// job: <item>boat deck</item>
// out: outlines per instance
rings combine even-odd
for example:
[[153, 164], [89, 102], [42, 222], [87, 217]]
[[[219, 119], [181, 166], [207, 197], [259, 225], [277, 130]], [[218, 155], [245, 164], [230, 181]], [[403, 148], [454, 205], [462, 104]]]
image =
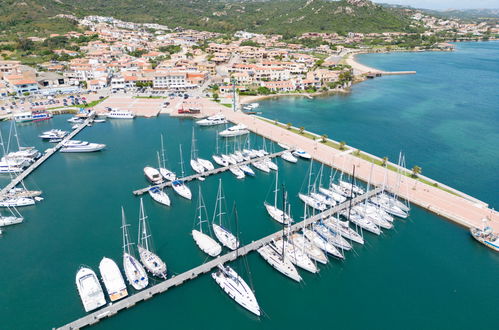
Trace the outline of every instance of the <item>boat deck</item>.
[[[147, 300], [157, 294], [165, 292], [174, 287], [178, 286], [203, 274], [209, 272], [219, 264], [234, 261], [239, 256], [243, 256], [269, 243], [282, 237], [283, 233], [281, 230], [241, 247], [236, 251], [232, 251], [203, 264], [182, 273], [160, 283], [145, 289], [124, 299], [107, 306], [63, 326], [57, 329], [78, 329], [95, 324], [102, 319], [113, 316], [119, 312], [132, 307], [139, 302]], [[332, 215], [348, 208], [350, 204], [355, 205], [381, 192], [383, 188], [379, 187], [366, 193], [306, 219], [291, 226], [290, 231], [295, 232], [321, 219]]]

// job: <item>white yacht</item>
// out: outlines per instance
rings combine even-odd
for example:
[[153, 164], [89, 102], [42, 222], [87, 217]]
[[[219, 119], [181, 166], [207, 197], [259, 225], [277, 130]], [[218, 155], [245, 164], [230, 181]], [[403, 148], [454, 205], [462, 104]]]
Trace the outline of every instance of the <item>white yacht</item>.
[[276, 171], [278, 170], [278, 165], [272, 161], [269, 157], [265, 157], [267, 158], [262, 159], [262, 162], [270, 169]]
[[152, 167], [148, 166], [145, 166], [143, 170], [145, 177], [146, 175], [147, 180], [153, 184], [159, 184], [163, 182], [163, 177], [160, 172], [160, 171]]
[[240, 125], [235, 125], [224, 130], [218, 133], [222, 137], [232, 137], [244, 135], [249, 133], [249, 131], [245, 125], [239, 124]]
[[264, 245], [264, 246], [258, 249], [257, 251], [262, 257], [265, 260], [274, 268], [278, 271], [292, 279], [298, 282], [300, 282], [302, 279], [295, 267], [289, 259], [276, 251], [275, 249], [268, 245]]
[[141, 290], [148, 286], [148, 279], [146, 271], [134, 255], [132, 249], [129, 248], [132, 244], [130, 241], [128, 231], [128, 225], [125, 216], [124, 210], [122, 207], [122, 221], [123, 243], [123, 266], [128, 283], [133, 286], [137, 290]]
[[160, 166], [159, 171], [162, 177], [166, 180], [170, 181], [174, 181], [176, 178], [176, 177], [175, 173], [163, 167], [161, 167]]
[[218, 271], [211, 274], [212, 277], [227, 295], [243, 307], [258, 316], [261, 315], [260, 307], [253, 292], [247, 284], [230, 266], [218, 265]]
[[196, 160], [198, 159], [191, 159], [190, 162], [191, 167], [196, 173], [201, 174], [205, 171], [205, 169], [202, 164], [201, 164]]
[[231, 155], [227, 154], [222, 154], [220, 155], [222, 159], [230, 165], [235, 165], [237, 164], [237, 160], [232, 157]]
[[359, 214], [354, 210], [353, 209], [349, 211], [347, 209], [343, 212], [340, 213], [351, 222], [362, 228], [374, 234], [379, 235], [381, 234], [381, 231], [379, 227], [374, 223], [365, 217]]
[[240, 242], [229, 230], [224, 227], [224, 220], [226, 213], [224, 209], [224, 198], [221, 179], [219, 179], [219, 184], [215, 206], [214, 208], [215, 210], [212, 222], [212, 226], [214, 233], [217, 238], [223, 245], [232, 250], [236, 250], [239, 246]]
[[342, 195], [331, 189], [327, 189], [322, 187], [319, 187], [319, 192], [326, 196], [327, 196], [332, 199], [339, 203], [342, 203], [346, 201], [347, 199], [346, 197]]
[[83, 119], [79, 118], [81, 117], [74, 116], [67, 120], [69, 122], [73, 124], [78, 124], [83, 123]]
[[12, 197], [0, 201], [0, 207], [15, 207], [30, 206], [35, 204], [35, 202], [34, 198], [28, 197]]
[[291, 152], [287, 151], [283, 153], [282, 153], [280, 157], [285, 160], [291, 163], [297, 163], [298, 160], [299, 159], [294, 156], [293, 156]]
[[175, 181], [176, 177], [175, 173], [166, 168], [166, 159], [165, 155], [163, 139], [163, 135], [161, 133], [161, 158], [159, 153], [157, 153], [159, 167], [158, 169], [162, 177], [166, 180], [171, 181]]
[[[203, 232], [203, 224], [208, 223], [206, 207], [202, 195], [201, 187], [199, 184], [199, 190], [198, 205], [195, 217], [197, 222], [194, 228], [191, 233], [195, 242], [200, 249], [207, 254], [213, 257], [217, 256], [222, 252], [222, 247], [212, 238], [208, 235]], [[199, 230], [196, 230], [197, 226], [199, 226]]]
[[231, 164], [222, 157], [223, 156], [216, 155], [212, 155], [212, 159], [216, 162], [215, 163], [222, 167], [225, 167], [230, 165]]
[[327, 205], [315, 199], [310, 196], [303, 194], [299, 193], [299, 198], [307, 205], [321, 212], [326, 210], [327, 209]]
[[93, 152], [99, 151], [105, 148], [107, 146], [104, 144], [90, 143], [85, 141], [71, 140], [70, 140], [65, 143], [64, 144], [60, 151], [60, 152], [71, 153]]
[[223, 114], [218, 114], [196, 121], [196, 125], [197, 124], [201, 126], [213, 126], [222, 124], [226, 124], [229, 122], [228, 121]]
[[295, 265], [299, 267], [312, 273], [316, 273], [319, 271], [317, 267], [307, 255], [304, 251], [298, 248], [293, 244], [286, 240], [284, 240], [281, 238], [274, 242], [274, 244], [270, 246], [276, 248], [278, 253], [282, 253], [284, 247], [284, 253], [287, 258]]
[[306, 228], [304, 230], [303, 228], [303, 233], [306, 238], [319, 248], [325, 252], [335, 257], [340, 259], [344, 259], [344, 255], [332, 244], [326, 240], [324, 238], [314, 231]]
[[239, 165], [239, 168], [243, 171], [245, 175], [254, 176], [255, 176], [255, 172], [253, 171], [249, 165], [245, 164], [243, 165]]
[[111, 109], [110, 110], [107, 114], [107, 118], [116, 119], [133, 119], [135, 118], [135, 114], [130, 111], [127, 110]]
[[363, 204], [364, 205], [357, 205], [352, 208], [356, 213], [365, 218], [369, 220], [378, 226], [386, 229], [390, 229], [393, 228], [393, 224], [388, 220], [383, 217], [378, 211], [376, 208], [372, 209], [368, 208], [367, 206]]
[[244, 179], [245, 177], [245, 173], [238, 167], [240, 166], [231, 166], [229, 169], [231, 173], [235, 175], [237, 179]]
[[346, 181], [340, 180], [339, 183], [340, 186], [348, 190], [350, 190], [351, 189], [355, 194], [360, 195], [365, 193], [364, 189], [361, 188], [351, 183]]
[[164, 205], [169, 206], [171, 205], [171, 201], [169, 197], [163, 190], [158, 187], [153, 187], [149, 188], [148, 192], [152, 199], [157, 202]]
[[338, 248], [346, 251], [350, 250], [352, 247], [345, 238], [344, 238], [338, 233], [334, 231], [332, 231], [327, 227], [321, 224], [318, 224], [313, 227], [316, 232], [324, 239]]
[[329, 229], [338, 233], [344, 237], [352, 241], [356, 242], [360, 244], [364, 244], [364, 240], [363, 237], [350, 227], [348, 221], [342, 221], [333, 217], [323, 220], [323, 224], [329, 228]]
[[319, 193], [313, 192], [311, 192], [310, 194], [310, 198], [311, 197], [319, 202], [323, 203], [324, 204], [329, 207], [332, 207], [336, 205], [336, 201], [328, 196]]
[[145, 268], [155, 276], [160, 277], [166, 280], [167, 274], [167, 267], [165, 263], [151, 250], [153, 250], [151, 242], [151, 235], [149, 232], [147, 222], [147, 217], [144, 210], [142, 197], [140, 200], [139, 228], [138, 232], [139, 234], [137, 247], [139, 252], [140, 259]]
[[209, 171], [214, 169], [214, 165], [209, 160], [205, 159], [198, 158], [196, 159], [199, 165], [200, 163], [206, 171]]
[[0, 227], [12, 225], [21, 223], [25, 220], [23, 219], [25, 218], [12, 215], [10, 216], [0, 216]]
[[255, 161], [251, 163], [251, 165], [260, 170], [266, 173], [270, 173], [270, 169], [267, 165], [267, 164], [261, 161]]
[[395, 216], [402, 218], [407, 218], [408, 214], [396, 204], [393, 200], [385, 198], [382, 198], [378, 196], [375, 196], [370, 199], [371, 202], [377, 205], [385, 211]]
[[87, 267], [81, 267], [78, 271], [76, 275], [76, 280], [75, 280], [78, 291], [86, 312], [92, 311], [106, 304], [105, 297], [102, 288], [96, 275], [94, 271]]
[[299, 149], [295, 149], [292, 153], [292, 155], [305, 159], [310, 159], [312, 158], [310, 154], [307, 152], [303, 150]]
[[185, 185], [184, 181], [180, 180], [176, 180], [172, 182], [172, 187], [176, 193], [185, 198], [191, 200], [192, 198], [192, 193], [188, 186]]
[[297, 248], [304, 250], [307, 255], [314, 260], [323, 264], [327, 264], [328, 260], [327, 257], [322, 250], [312, 243], [306, 238], [302, 234], [296, 233], [292, 233], [289, 238]]
[[68, 133], [69, 132], [58, 129], [53, 129], [51, 130], [43, 132], [41, 135], [38, 136], [42, 139], [55, 139], [64, 138]]
[[11, 162], [8, 162], [0, 161], [0, 173], [19, 173], [23, 171], [23, 168], [21, 167], [12, 165]]
[[101, 261], [99, 265], [99, 270], [104, 284], [111, 302], [113, 302], [128, 296], [126, 285], [124, 281], [121, 273], [117, 265], [112, 259], [104, 257]]

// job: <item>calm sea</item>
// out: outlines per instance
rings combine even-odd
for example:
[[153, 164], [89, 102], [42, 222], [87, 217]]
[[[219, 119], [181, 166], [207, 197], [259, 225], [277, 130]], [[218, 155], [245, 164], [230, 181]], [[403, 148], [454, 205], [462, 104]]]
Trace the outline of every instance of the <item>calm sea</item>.
[[[315, 327], [345, 329], [493, 329], [498, 321], [499, 291], [496, 284], [499, 273], [499, 256], [472, 241], [466, 230], [415, 207], [409, 220], [397, 221], [395, 229], [379, 237], [366, 234], [367, 244], [348, 253], [345, 262], [331, 261], [317, 276], [301, 271], [305, 283], [297, 284], [277, 273], [255, 253], [248, 256], [249, 270], [236, 263], [241, 275], [253, 284], [257, 298], [266, 316], [258, 319], [241, 308], [223, 293], [207, 274], [96, 325], [95, 329], [254, 329], [294, 329]], [[155, 119], [139, 118], [133, 121], [111, 121], [85, 129], [77, 138], [107, 144], [106, 151], [93, 154], [57, 154], [44, 164], [25, 182], [29, 188], [43, 190], [45, 200], [35, 206], [20, 209], [27, 223], [6, 229], [0, 240], [0, 329], [46, 329], [64, 324], [85, 314], [73, 281], [79, 265], [88, 265], [97, 272], [100, 258], [111, 257], [121, 266], [120, 206], [124, 206], [135, 241], [139, 202], [131, 191], [147, 185], [141, 169], [146, 165], [155, 165], [162, 132], [165, 137], [165, 147], [169, 167], [180, 173], [179, 143], [183, 145], [183, 159], [188, 163], [193, 122], [161, 116]], [[425, 174], [498, 206], [499, 116], [497, 109], [499, 78], [499, 42], [458, 44], [455, 53], [434, 53], [365, 55], [358, 58], [365, 64], [389, 70], [417, 70], [417, 75], [385, 77], [355, 85], [351, 94], [317, 99], [285, 98], [261, 102], [261, 109], [266, 117], [294, 124], [394, 160], [401, 149], [406, 153], [408, 165], [420, 164]], [[170, 274], [178, 274], [207, 260], [189, 236], [193, 226], [198, 183], [192, 182], [193, 201], [184, 200], [168, 190], [173, 205], [168, 208], [155, 203], [146, 195], [144, 200], [157, 253], [167, 262]], [[210, 216], [213, 212], [218, 179], [222, 179], [229, 209], [237, 201], [241, 241], [248, 242], [281, 228], [264, 212], [263, 201], [272, 199], [273, 175], [258, 172], [256, 177], [239, 181], [229, 172], [200, 183]], [[296, 195], [305, 188], [308, 163], [301, 160], [296, 166], [279, 161], [281, 178], [290, 192], [293, 216], [299, 219], [303, 207]], [[53, 128], [70, 128], [65, 115], [47, 122], [19, 126], [19, 134], [24, 144], [47, 148], [37, 137], [40, 132]], [[196, 128], [200, 156], [208, 159], [214, 151], [216, 128]], [[253, 145], [261, 145], [262, 139], [252, 135]], [[7, 136], [9, 123], [1, 123], [0, 127]]]

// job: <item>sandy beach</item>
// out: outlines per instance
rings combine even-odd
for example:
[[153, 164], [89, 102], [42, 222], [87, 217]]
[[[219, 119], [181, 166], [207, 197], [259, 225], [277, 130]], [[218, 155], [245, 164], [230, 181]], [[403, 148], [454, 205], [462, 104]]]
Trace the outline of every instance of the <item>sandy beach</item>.
[[359, 54], [362, 54], [364, 52], [358, 52], [356, 53], [349, 53], [345, 59], [345, 63], [349, 65], [353, 68], [354, 72], [354, 75], [359, 75], [369, 73], [382, 73], [383, 71], [364, 65], [360, 63], [355, 60], [355, 56]]

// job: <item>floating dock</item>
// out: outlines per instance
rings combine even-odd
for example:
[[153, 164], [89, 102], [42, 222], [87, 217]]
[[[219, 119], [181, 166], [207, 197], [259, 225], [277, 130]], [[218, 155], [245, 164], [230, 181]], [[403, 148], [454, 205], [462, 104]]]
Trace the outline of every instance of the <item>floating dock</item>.
[[85, 128], [95, 117], [95, 113], [93, 113], [81, 124], [75, 129], [71, 131], [68, 135], [64, 137], [62, 141], [57, 144], [52, 148], [47, 149], [43, 155], [27, 168], [17, 176], [8, 184], [0, 191], [0, 198], [7, 195], [10, 190], [15, 187], [23, 180], [27, 177], [36, 169], [59, 150], [65, 143], [73, 138]]
[[[147, 300], [157, 294], [165, 292], [171, 288], [176, 287], [205, 273], [209, 272], [218, 265], [235, 260], [239, 256], [243, 256], [269, 243], [282, 237], [283, 233], [281, 230], [277, 232], [250, 243], [240, 248], [236, 251], [232, 251], [224, 255], [182, 273], [160, 283], [145, 289], [137, 293], [87, 315], [63, 326], [57, 329], [69, 330], [82, 328], [94, 324], [105, 318], [111, 317], [119, 312], [132, 307], [139, 302]], [[381, 192], [382, 188], [378, 187], [360, 196], [354, 198], [295, 224], [290, 227], [290, 231], [295, 232], [300, 230], [309, 225], [346, 209], [351, 205], [355, 205]]]
[[[183, 178], [178, 179], [182, 181], [187, 182], [203, 177], [205, 177], [227, 171], [234, 167], [245, 165], [262, 160], [266, 158], [273, 158], [277, 157], [281, 155], [286, 151], [290, 152], [294, 151], [291, 149], [289, 150], [285, 150], [267, 155], [262, 157], [255, 158], [232, 165], [227, 166], [223, 167], [220, 167], [201, 173], [194, 174]], [[149, 189], [153, 187], [163, 188], [168, 187], [172, 185], [172, 181], [168, 181], [157, 185], [148, 186], [148, 187], [133, 191], [133, 194], [137, 196], [148, 192]]]

